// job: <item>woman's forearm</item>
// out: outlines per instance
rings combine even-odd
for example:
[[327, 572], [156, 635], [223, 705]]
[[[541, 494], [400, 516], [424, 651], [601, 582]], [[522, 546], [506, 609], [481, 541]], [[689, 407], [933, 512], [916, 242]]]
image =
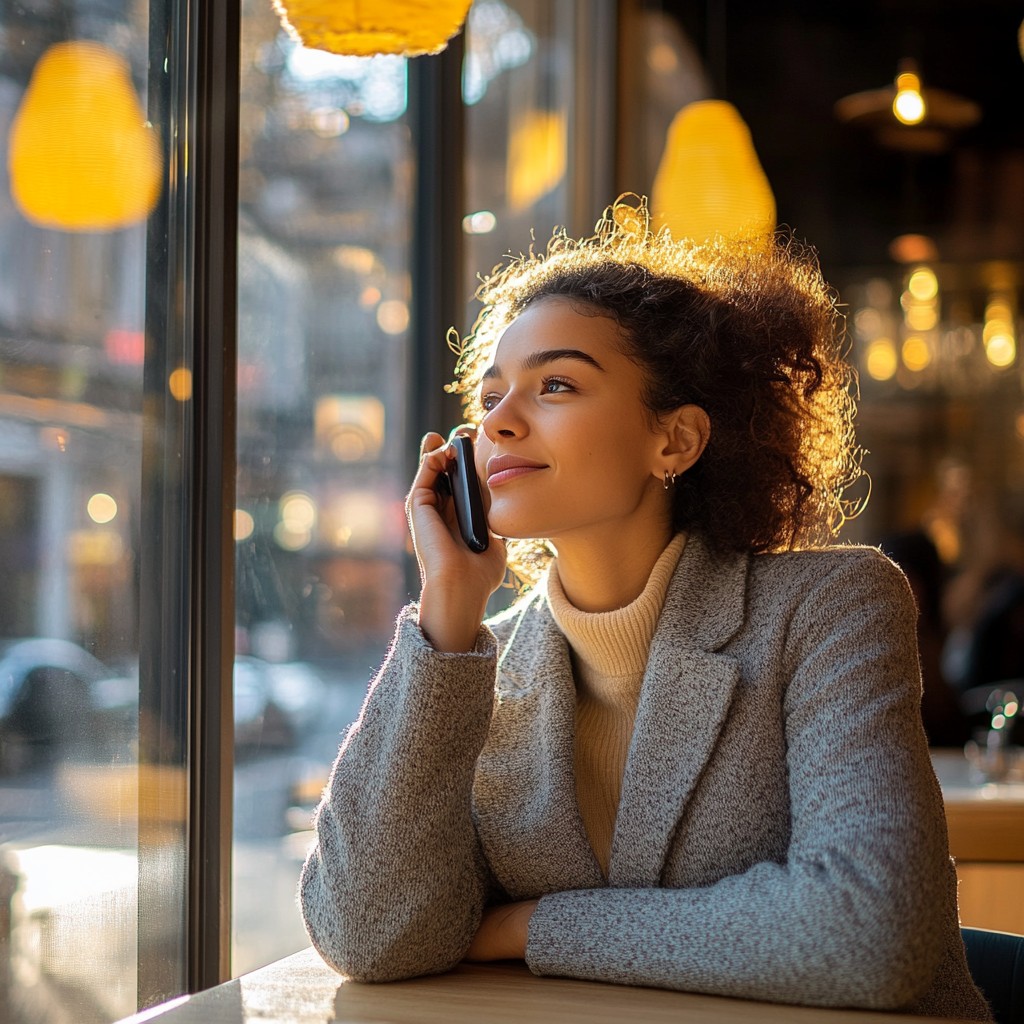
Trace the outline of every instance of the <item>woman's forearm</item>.
[[393, 648], [370, 692], [359, 719], [344, 742], [316, 817], [316, 842], [303, 869], [300, 898], [307, 931], [323, 958], [344, 974], [364, 980], [386, 980], [446, 970], [461, 959], [470, 945], [492, 885], [469, 810], [474, 768], [490, 722], [495, 656], [494, 637], [482, 633], [483, 654], [441, 655], [425, 641], [407, 609], [402, 618]]

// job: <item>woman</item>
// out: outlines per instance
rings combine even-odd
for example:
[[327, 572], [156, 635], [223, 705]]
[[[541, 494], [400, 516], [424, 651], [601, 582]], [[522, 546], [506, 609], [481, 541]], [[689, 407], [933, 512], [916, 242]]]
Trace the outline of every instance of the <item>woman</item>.
[[[492, 543], [483, 555], [469, 551], [436, 484], [452, 453], [440, 435], [428, 433], [407, 507], [422, 578], [420, 600], [402, 613], [391, 649], [339, 754], [316, 819], [316, 841], [303, 870], [300, 899], [311, 939], [327, 962], [356, 980], [381, 981], [447, 970], [462, 959], [522, 958], [537, 973], [807, 1004], [893, 1008], [924, 1014], [990, 1019], [965, 963], [941, 801], [922, 733], [914, 606], [903, 575], [873, 548], [814, 548], [842, 518], [841, 489], [858, 475], [848, 369], [838, 353], [832, 299], [814, 267], [785, 247], [691, 246], [648, 231], [646, 209], [619, 202], [583, 243], [556, 236], [546, 254], [521, 258], [484, 283], [484, 310], [460, 355], [458, 384], [476, 440], [476, 469], [485, 486]], [[482, 624], [485, 605], [508, 565], [537, 584], [509, 610]]]

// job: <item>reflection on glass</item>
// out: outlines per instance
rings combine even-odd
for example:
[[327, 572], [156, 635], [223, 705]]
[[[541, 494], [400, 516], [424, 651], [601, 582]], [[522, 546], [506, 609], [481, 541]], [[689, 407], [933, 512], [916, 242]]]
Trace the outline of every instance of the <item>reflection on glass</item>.
[[[236, 736], [233, 971], [237, 975], [308, 944], [294, 901], [297, 877], [308, 840], [309, 819], [345, 728], [356, 716], [370, 676], [390, 639], [395, 615], [407, 598], [404, 451], [411, 381], [408, 374], [410, 200], [415, 171], [406, 121], [406, 63], [398, 58], [357, 59], [302, 49], [282, 33], [269, 4], [245, 3], [243, 25], [240, 196], [238, 475], [236, 517]], [[573, 50], [608, 12], [606, 4], [549, 5], [533, 0], [477, 0], [469, 11], [463, 84], [467, 115], [467, 297], [473, 293], [475, 272], [491, 267], [507, 249], [529, 246], [531, 226], [545, 233], [555, 224], [569, 222], [571, 192], [570, 124], [599, 114], [575, 93]], [[597, 220], [600, 207], [587, 213], [583, 231]]]
[[21, 213], [36, 225], [76, 231], [106, 230], [123, 227], [144, 219], [156, 204], [160, 187], [161, 149], [133, 88], [129, 63], [110, 48], [85, 39], [54, 44], [40, 57], [13, 122], [9, 138], [9, 166], [12, 194]]
[[[0, 923], [0, 1018], [11, 1024], [42, 1021], [108, 1022], [132, 1013], [137, 1008], [138, 904], [138, 809], [152, 784], [140, 781], [137, 764], [139, 544], [144, 338], [145, 226], [141, 222], [154, 199], [154, 143], [144, 121], [147, 50], [146, 6], [79, 5], [88, 18], [52, 17], [53, 7], [31, 3], [0, 6], [0, 581]], [[91, 190], [68, 147], [80, 144], [89, 136], [92, 156], [107, 154], [112, 137], [133, 139], [133, 173], [143, 172], [142, 196], [130, 194], [123, 164], [105, 166], [105, 189]], [[54, 54], [86, 54], [105, 96], [66, 88]], [[105, 125], [82, 120], [83, 106], [99, 102], [110, 117]], [[40, 158], [39, 142], [62, 149], [63, 158]], [[11, 129], [19, 109], [23, 115], [18, 155]], [[92, 38], [65, 44], [87, 22]], [[25, 101], [36, 72], [34, 102]], [[45, 179], [37, 164], [48, 159]]]
[[243, 6], [239, 270], [238, 472], [235, 523], [236, 580], [234, 921], [233, 972], [237, 975], [307, 945], [294, 892], [314, 804], [345, 727], [356, 717], [373, 664], [379, 662], [405, 591], [404, 444], [406, 415], [412, 160], [406, 122], [406, 63], [400, 58], [351, 58], [303, 48], [284, 35], [269, 3]]
[[[466, 112], [465, 295], [472, 297], [480, 274], [489, 270], [508, 253], [527, 252], [534, 238], [547, 238], [554, 227], [563, 226], [576, 236], [591, 232], [605, 205], [613, 201], [612, 166], [613, 77], [608, 72], [615, 45], [604, 29], [615, 22], [614, 6], [603, 0], [557, 4], [531, 0], [476, 0], [467, 20], [462, 89]], [[467, 314], [471, 323], [475, 308]]]

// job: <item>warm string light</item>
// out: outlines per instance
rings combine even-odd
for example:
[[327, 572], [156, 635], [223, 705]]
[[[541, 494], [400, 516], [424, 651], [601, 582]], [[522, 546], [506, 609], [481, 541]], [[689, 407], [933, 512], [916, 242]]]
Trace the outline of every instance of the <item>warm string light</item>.
[[904, 337], [900, 352], [903, 365], [911, 374], [918, 374], [928, 369], [933, 361], [933, 340], [930, 335], [939, 321], [938, 280], [933, 270], [925, 265], [911, 271], [906, 280], [905, 288], [900, 299], [904, 320]]
[[991, 365], [998, 369], [1006, 369], [1016, 361], [1015, 312], [1012, 292], [993, 292], [986, 306], [982, 336], [986, 357]]
[[994, 382], [999, 375], [1018, 364], [1017, 335], [1017, 299], [1015, 283], [1004, 273], [986, 275], [987, 298], [981, 322], [971, 323], [970, 304], [955, 297], [943, 319], [940, 280], [934, 269], [927, 265], [917, 265], [907, 272], [897, 306], [888, 285], [880, 279], [867, 283], [867, 305], [857, 309], [851, 320], [861, 353], [860, 362], [868, 378], [881, 383], [895, 379], [902, 388], [938, 385], [956, 390], [985, 388]]

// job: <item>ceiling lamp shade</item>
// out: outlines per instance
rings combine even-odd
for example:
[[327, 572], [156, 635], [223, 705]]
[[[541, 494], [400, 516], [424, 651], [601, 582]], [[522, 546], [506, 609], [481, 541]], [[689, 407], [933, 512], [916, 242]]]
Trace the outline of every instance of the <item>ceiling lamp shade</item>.
[[916, 61], [905, 59], [900, 62], [894, 85], [851, 94], [840, 99], [834, 104], [834, 114], [842, 122], [871, 130], [880, 144], [892, 149], [930, 153], [938, 153], [948, 148], [953, 134], [973, 126], [981, 118], [981, 108], [975, 102], [946, 90], [923, 86]]
[[383, 54], [399, 54], [409, 57], [440, 52], [459, 31], [465, 21], [471, 0], [272, 0], [286, 31], [308, 48], [323, 49], [340, 55], [367, 56]]
[[718, 236], [752, 241], [770, 238], [776, 226], [776, 205], [769, 183], [756, 154], [749, 130], [736, 109], [726, 101], [708, 100], [689, 104], [677, 113], [669, 129], [665, 150], [654, 181], [651, 202], [654, 226], [669, 228], [673, 238], [703, 242]]
[[23, 215], [37, 225], [71, 231], [106, 231], [124, 227], [147, 217], [159, 197], [161, 177], [160, 145], [146, 118], [131, 82], [127, 62], [110, 50], [95, 42], [74, 41], [53, 45], [38, 62], [11, 128], [8, 155], [12, 198]]

